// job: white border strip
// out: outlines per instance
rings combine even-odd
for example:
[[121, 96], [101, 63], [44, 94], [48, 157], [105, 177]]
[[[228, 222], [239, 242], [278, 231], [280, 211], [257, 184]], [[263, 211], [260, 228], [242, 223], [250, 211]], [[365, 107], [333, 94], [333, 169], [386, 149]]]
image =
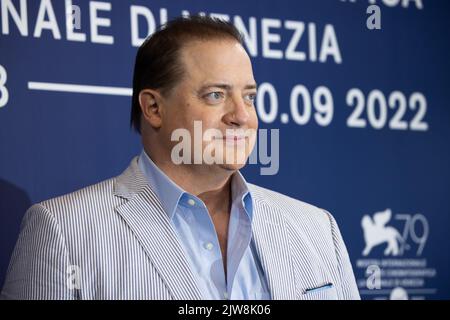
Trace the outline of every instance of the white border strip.
[[58, 83], [36, 82], [28, 82], [28, 89], [31, 90], [52, 91], [65, 92], [75, 93], [96, 94], [109, 95], [128, 96], [132, 96], [132, 89], [128, 88], [115, 87], [99, 86], [82, 85], [68, 84]]

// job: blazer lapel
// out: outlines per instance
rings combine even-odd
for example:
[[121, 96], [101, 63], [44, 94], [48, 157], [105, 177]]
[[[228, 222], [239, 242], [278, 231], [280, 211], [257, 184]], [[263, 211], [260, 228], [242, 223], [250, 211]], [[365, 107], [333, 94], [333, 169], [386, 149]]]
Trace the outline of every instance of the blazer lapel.
[[179, 300], [202, 299], [201, 293], [194, 277], [182, 246], [171, 224], [167, 215], [164, 211], [159, 200], [151, 188], [147, 184], [144, 176], [139, 170], [137, 163], [137, 158], [134, 158], [129, 168], [120, 176], [117, 179], [114, 192], [117, 196], [125, 198], [129, 200], [115, 209], [123, 218], [133, 232], [175, 299]]
[[296, 299], [295, 282], [293, 269], [289, 249], [289, 241], [286, 232], [285, 222], [281, 212], [276, 208], [269, 207], [256, 196], [254, 200], [253, 235], [257, 252], [261, 261], [273, 300], [289, 300]]

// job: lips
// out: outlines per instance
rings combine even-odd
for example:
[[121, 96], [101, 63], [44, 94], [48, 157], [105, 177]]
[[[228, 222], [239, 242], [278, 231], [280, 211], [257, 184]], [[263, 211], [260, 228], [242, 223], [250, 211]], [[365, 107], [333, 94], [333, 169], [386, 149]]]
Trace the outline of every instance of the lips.
[[229, 135], [227, 136], [223, 136], [215, 137], [214, 140], [218, 140], [219, 141], [221, 140], [227, 144], [232, 145], [238, 144], [241, 143], [245, 143], [245, 142], [248, 137], [246, 136], [239, 136], [233, 135]]
[[222, 138], [228, 141], [236, 141], [243, 140], [247, 137], [243, 136], [226, 136]]
[[237, 141], [235, 142], [244, 140], [248, 137], [244, 136], [224, 136], [222, 137], [216, 137], [213, 139], [218, 140], [223, 140], [228, 142], [228, 141], [232, 142]]

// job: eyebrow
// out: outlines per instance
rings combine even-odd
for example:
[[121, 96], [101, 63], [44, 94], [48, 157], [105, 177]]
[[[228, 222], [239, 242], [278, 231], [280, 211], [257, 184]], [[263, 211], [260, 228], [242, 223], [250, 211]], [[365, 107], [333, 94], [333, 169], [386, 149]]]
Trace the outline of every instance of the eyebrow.
[[[229, 84], [223, 83], [207, 83], [201, 87], [200, 91], [204, 91], [206, 89], [211, 87], [215, 87], [230, 91], [233, 89], [233, 86]], [[257, 88], [257, 84], [255, 83], [253, 84], [246, 84], [248, 85], [244, 86], [244, 89], [248, 90], [249, 89], [255, 89]]]

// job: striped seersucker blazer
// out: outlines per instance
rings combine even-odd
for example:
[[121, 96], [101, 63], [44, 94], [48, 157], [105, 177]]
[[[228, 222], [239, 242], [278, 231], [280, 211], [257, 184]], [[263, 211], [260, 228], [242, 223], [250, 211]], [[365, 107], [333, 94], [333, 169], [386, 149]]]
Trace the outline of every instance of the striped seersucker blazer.
[[[69, 194], [34, 205], [27, 212], [22, 223], [20, 235], [11, 260], [1, 297], [7, 299], [203, 299], [182, 246], [159, 201], [140, 171], [135, 157], [127, 169], [119, 176]], [[360, 299], [348, 254], [335, 220], [328, 212], [278, 193], [250, 184], [254, 204], [253, 233], [256, 246], [268, 283], [272, 299]]]

